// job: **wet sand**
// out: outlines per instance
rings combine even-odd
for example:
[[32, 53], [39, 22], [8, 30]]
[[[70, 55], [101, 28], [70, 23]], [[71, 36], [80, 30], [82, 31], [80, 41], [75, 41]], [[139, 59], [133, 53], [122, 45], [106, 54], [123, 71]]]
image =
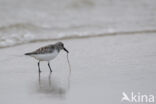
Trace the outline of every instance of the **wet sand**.
[[122, 92], [130, 93], [131, 92], [140, 92], [143, 94], [152, 94], [156, 95], [156, 85], [153, 80], [156, 79], [156, 46], [155, 48], [156, 40], [156, 34], [138, 34], [136, 35], [124, 35], [110, 36], [91, 38], [86, 39], [68, 40], [64, 40], [65, 46], [70, 52], [69, 57], [72, 70], [71, 76], [69, 80], [69, 70], [66, 58], [66, 53], [62, 51], [56, 59], [51, 61], [51, 65], [53, 72], [51, 75], [49, 72], [48, 66], [46, 62], [41, 63], [41, 67], [42, 73], [38, 75], [37, 63], [36, 59], [29, 57], [22, 55], [27, 52], [32, 51], [37, 48], [54, 42], [42, 42], [34, 43], [7, 48], [0, 50], [1, 57], [0, 64], [0, 103], [3, 104], [46, 104], [50, 103], [57, 104], [121, 104]]

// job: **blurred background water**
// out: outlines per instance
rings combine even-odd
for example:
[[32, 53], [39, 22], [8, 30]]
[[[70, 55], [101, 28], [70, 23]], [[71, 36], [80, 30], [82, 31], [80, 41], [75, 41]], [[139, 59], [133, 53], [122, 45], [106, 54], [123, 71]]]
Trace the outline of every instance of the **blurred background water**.
[[156, 5], [155, 7], [156, 1], [154, 0], [0, 0], [0, 48], [5, 47], [36, 41], [41, 41], [53, 39], [68, 38], [72, 37], [95, 36], [101, 34], [103, 35], [111, 33], [115, 33], [130, 32], [134, 33], [138, 31], [143, 32], [151, 31], [155, 32], [156, 28]]

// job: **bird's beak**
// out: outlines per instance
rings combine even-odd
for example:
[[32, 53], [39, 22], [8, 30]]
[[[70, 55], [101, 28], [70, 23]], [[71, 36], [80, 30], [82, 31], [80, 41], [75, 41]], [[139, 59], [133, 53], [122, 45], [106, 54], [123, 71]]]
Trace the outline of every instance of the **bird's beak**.
[[63, 48], [65, 52], [66, 51], [68, 53], [70, 52], [65, 48]]

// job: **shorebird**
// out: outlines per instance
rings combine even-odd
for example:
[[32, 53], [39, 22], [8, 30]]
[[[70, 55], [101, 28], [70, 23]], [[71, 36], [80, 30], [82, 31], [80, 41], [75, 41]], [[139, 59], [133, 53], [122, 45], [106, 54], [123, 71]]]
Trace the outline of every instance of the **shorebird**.
[[50, 64], [50, 60], [54, 59], [59, 53], [62, 49], [63, 50], [67, 52], [68, 53], [70, 52], [65, 48], [63, 43], [61, 42], [56, 42], [58, 43], [48, 45], [40, 48], [32, 52], [26, 53], [24, 54], [32, 57], [33, 57], [37, 60], [39, 61], [38, 64], [38, 68], [39, 72], [41, 72], [40, 67], [40, 61], [46, 61], [48, 62], [48, 66], [50, 70], [51, 73], [52, 71]]

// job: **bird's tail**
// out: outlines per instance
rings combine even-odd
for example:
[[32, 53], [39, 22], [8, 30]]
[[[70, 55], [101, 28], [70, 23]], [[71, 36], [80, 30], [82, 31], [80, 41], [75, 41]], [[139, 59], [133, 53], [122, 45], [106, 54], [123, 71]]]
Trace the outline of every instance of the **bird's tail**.
[[26, 53], [23, 55], [31, 55], [33, 53]]

